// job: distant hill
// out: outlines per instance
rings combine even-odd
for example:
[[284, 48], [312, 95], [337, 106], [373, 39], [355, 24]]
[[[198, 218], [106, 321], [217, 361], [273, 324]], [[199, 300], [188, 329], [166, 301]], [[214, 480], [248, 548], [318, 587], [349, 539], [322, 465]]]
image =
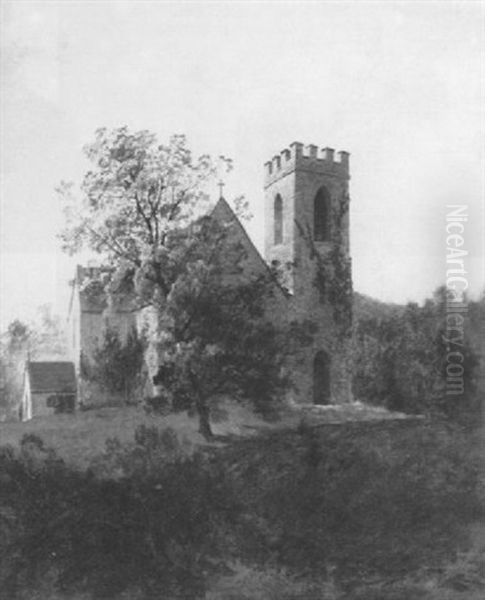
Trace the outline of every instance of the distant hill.
[[376, 318], [390, 317], [401, 314], [405, 309], [405, 305], [392, 303], [387, 303], [376, 299], [358, 292], [354, 292], [354, 316], [355, 320], [359, 320], [363, 318], [375, 317]]
[[[358, 292], [354, 292], [354, 318], [356, 322], [363, 319], [370, 318], [385, 318], [402, 315], [406, 308], [406, 304], [387, 303]], [[469, 301], [466, 324], [466, 333], [468, 338], [475, 353], [485, 359], [485, 292], [479, 300]]]

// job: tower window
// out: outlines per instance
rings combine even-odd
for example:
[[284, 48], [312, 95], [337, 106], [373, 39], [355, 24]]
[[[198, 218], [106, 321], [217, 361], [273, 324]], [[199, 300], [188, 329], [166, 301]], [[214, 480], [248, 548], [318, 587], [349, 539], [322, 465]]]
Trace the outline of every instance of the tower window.
[[331, 399], [330, 372], [330, 357], [325, 351], [321, 350], [314, 356], [313, 371], [313, 396], [314, 404], [323, 404], [321, 405], [329, 404]]
[[314, 200], [314, 237], [315, 241], [328, 241], [330, 238], [330, 201], [328, 191], [322, 186], [317, 193]]
[[283, 202], [281, 196], [278, 194], [275, 199], [274, 204], [274, 245], [283, 243]]

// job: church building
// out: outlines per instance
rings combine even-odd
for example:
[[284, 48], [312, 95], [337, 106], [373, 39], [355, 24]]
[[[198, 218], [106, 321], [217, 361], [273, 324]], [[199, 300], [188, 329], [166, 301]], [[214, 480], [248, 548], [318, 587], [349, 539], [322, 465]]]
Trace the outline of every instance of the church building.
[[[211, 217], [223, 220], [231, 235], [245, 250], [244, 277], [256, 276], [270, 267], [277, 272], [280, 280], [274, 295], [277, 306], [270, 310], [276, 320], [311, 322], [315, 330], [312, 343], [301, 347], [289, 360], [287, 367], [293, 386], [289, 394], [296, 403], [339, 404], [351, 401], [350, 337], [352, 313], [352, 286], [349, 242], [349, 154], [343, 151], [336, 153], [330, 148], [319, 149], [316, 145], [305, 146], [295, 141], [265, 164], [265, 249], [262, 257], [228, 203], [221, 197], [212, 212]], [[79, 268], [74, 282], [69, 319], [71, 329], [72, 357], [81, 380], [80, 357], [91, 358], [103, 328], [103, 308], [106, 303], [102, 298], [96, 304], [84, 294], [81, 283], [83, 270]], [[116, 326], [123, 337], [139, 320], [127, 302], [122, 302], [116, 316], [111, 312], [111, 327]], [[147, 369], [151, 376], [155, 364]]]

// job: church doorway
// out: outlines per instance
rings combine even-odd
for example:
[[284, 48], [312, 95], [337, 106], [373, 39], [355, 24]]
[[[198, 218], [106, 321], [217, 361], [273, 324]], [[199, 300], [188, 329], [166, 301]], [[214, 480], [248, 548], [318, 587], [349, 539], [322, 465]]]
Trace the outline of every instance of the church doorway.
[[314, 358], [313, 371], [313, 400], [314, 404], [322, 405], [329, 404], [331, 400], [330, 385], [330, 357], [324, 350], [317, 352]]

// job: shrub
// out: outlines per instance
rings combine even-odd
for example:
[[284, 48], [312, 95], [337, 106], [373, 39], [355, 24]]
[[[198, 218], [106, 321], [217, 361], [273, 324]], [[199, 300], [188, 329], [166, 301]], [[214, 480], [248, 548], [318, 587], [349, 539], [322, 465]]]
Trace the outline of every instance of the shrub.
[[126, 404], [141, 386], [141, 376], [144, 359], [145, 346], [143, 340], [138, 335], [136, 330], [131, 331], [123, 343], [115, 329], [107, 328], [104, 332], [102, 340], [94, 353], [93, 361], [89, 362], [84, 356], [81, 357], [82, 361], [81, 367], [82, 377], [88, 382], [96, 384], [110, 394], [122, 396]]
[[169, 398], [165, 396], [158, 395], [153, 397], [145, 397], [144, 402], [143, 408], [147, 414], [155, 414], [165, 416], [171, 413], [171, 402]]
[[160, 430], [155, 427], [149, 427], [142, 425], [136, 429], [133, 443], [124, 445], [116, 438], [109, 438], [105, 445], [105, 451], [91, 462], [90, 469], [98, 478], [129, 478], [140, 480], [159, 476], [164, 467], [175, 464], [182, 464], [191, 457], [199, 460], [199, 455], [195, 456], [193, 447], [188, 440], [179, 438], [175, 430], [169, 427]]
[[[35, 590], [41, 581], [51, 578], [56, 591], [91, 593], [98, 598], [117, 598], [123, 591], [140, 590], [142, 597], [195, 598], [203, 594], [208, 576], [218, 571], [226, 553], [223, 532], [233, 509], [231, 495], [224, 483], [223, 473], [199, 453], [182, 456], [179, 443], [172, 432], [143, 428], [138, 431], [133, 449], [124, 449], [115, 441], [109, 442], [107, 454], [118, 459], [120, 467], [118, 479], [101, 479], [92, 471], [84, 473], [73, 471], [50, 455], [38, 461], [39, 445], [34, 439], [35, 461], [26, 443], [19, 454], [8, 449], [0, 455], [0, 470], [4, 479], [0, 501], [0, 514], [9, 514], [9, 535], [1, 539], [2, 563], [0, 586], [5, 598], [14, 599], [24, 590]], [[165, 458], [168, 449], [171, 459]]]
[[471, 593], [475, 590], [485, 590], [485, 547], [480, 550], [474, 549], [459, 554], [456, 561], [448, 565], [444, 571], [441, 584], [457, 592]]
[[[448, 292], [442, 286], [421, 306], [410, 302], [404, 307], [391, 306], [361, 299], [356, 305], [356, 318], [354, 324], [353, 365], [353, 390], [356, 397], [368, 403], [382, 405], [390, 409], [413, 413], [446, 415], [450, 419], [467, 423], [476, 421], [480, 411], [480, 401], [476, 392], [476, 377], [479, 364], [478, 347], [473, 341], [474, 331], [480, 328], [479, 303], [470, 302], [470, 317], [465, 318], [464, 329], [459, 339], [449, 342], [454, 337], [447, 328]], [[447, 388], [447, 371], [451, 343], [451, 349], [460, 350], [460, 364], [463, 369], [462, 390], [451, 393]]]
[[420, 425], [402, 423], [391, 425], [357, 425], [338, 429], [310, 429], [290, 436], [274, 435], [240, 444], [228, 460], [227, 471], [232, 475], [236, 492], [247, 507], [248, 523], [241, 537], [240, 547], [243, 558], [264, 564], [269, 561], [297, 572], [321, 572], [333, 567], [339, 580], [359, 579], [375, 574], [392, 577], [415, 570], [423, 564], [438, 564], [452, 557], [463, 536], [463, 525], [480, 517], [481, 505], [476, 490], [479, 470], [479, 454], [472, 446], [467, 432], [430, 424]]
[[308, 578], [297, 578], [285, 571], [272, 568], [260, 569], [239, 564], [232, 565], [232, 573], [219, 578], [207, 593], [204, 600], [337, 600], [340, 596], [332, 583], [314, 581]]
[[[484, 516], [476, 489], [479, 472], [479, 447], [474, 448], [470, 432], [454, 427], [403, 422], [391, 424], [359, 424], [322, 428], [300, 427], [298, 431], [272, 433], [237, 442], [224, 449], [188, 449], [173, 431], [140, 426], [131, 445], [123, 446], [115, 439], [109, 440], [105, 451], [85, 473], [71, 470], [35, 436], [25, 436], [18, 452], [10, 448], [0, 450], [0, 596], [8, 599], [34, 597], [34, 591], [52, 581], [52, 595], [74, 592], [101, 598], [149, 598], [226, 600], [312, 598], [362, 600], [453, 597], [448, 592], [473, 594], [483, 582], [483, 561], [474, 553], [456, 558], [456, 550], [465, 539], [465, 525]], [[424, 565], [442, 574], [436, 589], [443, 590], [442, 596], [433, 596], [423, 580], [409, 578]]]
[[411, 599], [416, 600], [482, 600], [485, 587], [485, 556], [484, 551], [476, 548], [464, 553], [460, 553], [455, 560], [445, 565], [439, 573], [428, 572], [424, 567], [421, 572], [411, 576], [404, 577], [398, 581], [392, 580], [369, 583], [360, 585], [346, 596], [346, 600], [407, 600]]

